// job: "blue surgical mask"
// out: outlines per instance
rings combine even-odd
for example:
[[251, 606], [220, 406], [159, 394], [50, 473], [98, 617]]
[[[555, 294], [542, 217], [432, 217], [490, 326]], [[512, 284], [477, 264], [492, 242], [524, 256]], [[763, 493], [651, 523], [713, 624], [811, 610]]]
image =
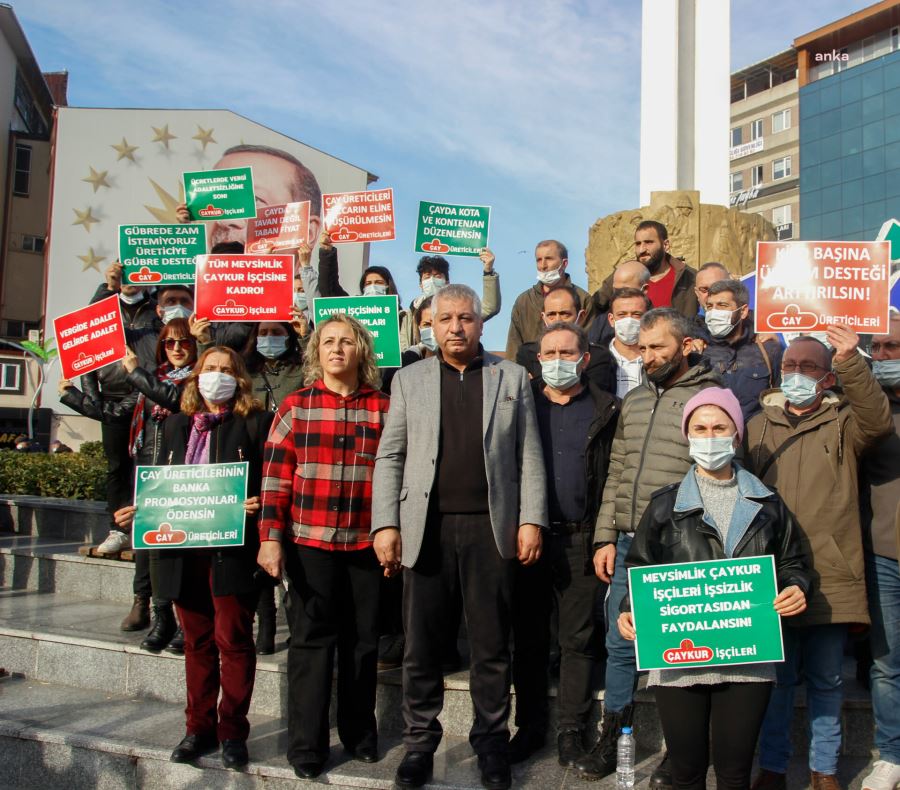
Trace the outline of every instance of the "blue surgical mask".
[[269, 335], [267, 336], [259, 336], [256, 341], [257, 349], [262, 356], [271, 359], [275, 359], [284, 354], [287, 349], [288, 337], [281, 335]]
[[825, 376], [818, 379], [814, 379], [801, 373], [790, 373], [783, 376], [781, 391], [789, 402], [796, 407], [803, 408], [813, 403], [818, 395], [817, 385]]
[[702, 468], [709, 471], [715, 471], [721, 469], [731, 462], [736, 453], [734, 445], [734, 435], [725, 437], [689, 437], [689, 456]]
[[179, 318], [188, 319], [192, 312], [185, 306], [179, 304], [163, 308], [163, 315], [162, 320], [164, 324], [168, 324], [171, 320]]
[[584, 358], [583, 354], [578, 360], [572, 361], [559, 358], [552, 360], [541, 360], [542, 378], [545, 383], [556, 390], [564, 391], [575, 385], [580, 379], [579, 366]]
[[446, 279], [437, 275], [421, 280], [421, 287], [423, 294], [427, 297], [432, 296], [439, 290], [444, 287], [447, 283]]
[[433, 333], [433, 327], [421, 327], [419, 330], [421, 343], [429, 350], [434, 353], [438, 351], [438, 345]]
[[298, 309], [303, 310], [308, 308], [308, 304], [305, 292], [295, 291], [293, 297], [293, 305]]
[[388, 291], [388, 287], [386, 285], [373, 283], [363, 287], [363, 296], [371, 296], [386, 295]]
[[888, 360], [877, 360], [873, 362], [873, 373], [880, 384], [886, 387], [895, 387], [900, 386], [900, 359], [890, 359]]

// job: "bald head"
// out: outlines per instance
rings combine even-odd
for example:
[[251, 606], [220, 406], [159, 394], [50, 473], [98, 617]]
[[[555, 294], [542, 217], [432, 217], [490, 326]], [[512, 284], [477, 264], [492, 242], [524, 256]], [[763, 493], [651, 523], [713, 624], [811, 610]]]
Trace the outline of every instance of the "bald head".
[[542, 316], [546, 326], [557, 322], [576, 323], [583, 317], [579, 296], [573, 288], [565, 286], [551, 290], [547, 293], [544, 299]]
[[806, 335], [802, 335], [791, 341], [783, 356], [783, 365], [790, 363], [800, 365], [811, 363], [815, 364], [817, 368], [814, 378], [820, 378], [823, 374], [832, 371], [832, 356], [827, 346], [816, 338]]
[[649, 281], [650, 277], [650, 273], [646, 266], [636, 260], [630, 260], [621, 263], [615, 270], [613, 274], [613, 289], [628, 288], [644, 289]]

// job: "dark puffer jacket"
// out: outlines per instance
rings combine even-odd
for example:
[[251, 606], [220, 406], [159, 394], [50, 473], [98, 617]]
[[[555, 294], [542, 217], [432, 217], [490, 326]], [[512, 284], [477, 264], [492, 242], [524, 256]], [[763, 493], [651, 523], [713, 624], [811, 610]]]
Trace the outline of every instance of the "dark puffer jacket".
[[710, 363], [713, 370], [721, 375], [727, 388], [732, 391], [739, 401], [745, 422], [761, 410], [760, 396], [766, 390], [780, 385], [781, 363], [783, 349], [778, 340], [771, 337], [764, 341], [753, 331], [751, 320], [747, 319], [743, 323], [739, 336], [733, 340], [711, 337], [703, 355]]
[[620, 532], [634, 532], [653, 491], [682, 479], [692, 464], [688, 451], [688, 443], [682, 434], [681, 423], [684, 406], [691, 397], [704, 388], [722, 385], [721, 378], [710, 370], [709, 363], [696, 354], [690, 354], [688, 359], [691, 366], [672, 386], [662, 391], [645, 379], [624, 398], [613, 444], [608, 477], [594, 535], [594, 544], [615, 542]]

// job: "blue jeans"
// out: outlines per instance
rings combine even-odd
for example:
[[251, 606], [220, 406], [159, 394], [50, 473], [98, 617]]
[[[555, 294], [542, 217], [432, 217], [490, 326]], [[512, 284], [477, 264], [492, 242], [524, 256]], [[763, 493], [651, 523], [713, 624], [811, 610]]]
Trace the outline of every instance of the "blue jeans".
[[897, 560], [870, 554], [866, 554], [866, 573], [870, 615], [872, 620], [871, 643], [874, 662], [871, 671], [871, 694], [876, 727], [875, 740], [881, 759], [900, 765], [900, 567]]
[[794, 627], [784, 624], [783, 631], [785, 662], [776, 665], [777, 679], [761, 730], [759, 749], [759, 764], [761, 768], [786, 774], [791, 755], [790, 726], [794, 710], [795, 689], [799, 685], [801, 665], [806, 683], [810, 770], [831, 775], [836, 773], [841, 741], [842, 682], [841, 667], [847, 632], [847, 624], [831, 624], [801, 627]]
[[636, 662], [633, 642], [623, 639], [619, 632], [617, 624], [622, 600], [628, 595], [627, 574], [625, 566], [625, 559], [632, 543], [633, 538], [622, 532], [618, 538], [614, 573], [606, 601], [606, 615], [607, 631], [606, 638], [607, 660], [604, 704], [606, 711], [619, 712], [632, 703], [636, 679]]

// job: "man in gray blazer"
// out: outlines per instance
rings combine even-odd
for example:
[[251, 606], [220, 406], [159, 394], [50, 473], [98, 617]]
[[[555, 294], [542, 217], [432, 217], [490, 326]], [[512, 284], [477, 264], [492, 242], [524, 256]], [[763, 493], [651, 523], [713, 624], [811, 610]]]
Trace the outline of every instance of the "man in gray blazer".
[[388, 576], [404, 570], [403, 616], [406, 640], [403, 670], [404, 740], [407, 752], [396, 773], [399, 787], [419, 787], [427, 781], [442, 732], [438, 717], [444, 703], [441, 658], [450, 604], [460, 593], [465, 611], [471, 653], [470, 686], [475, 716], [469, 740], [478, 756], [484, 786], [499, 790], [510, 786], [509, 756], [510, 662], [509, 637], [515, 561], [529, 566], [541, 556], [541, 528], [547, 525], [544, 466], [531, 389], [524, 368], [486, 353], [479, 343], [482, 330], [480, 300], [471, 288], [453, 283], [433, 296], [434, 334], [440, 349], [437, 355], [400, 370], [393, 380], [390, 412], [379, 445], [374, 474], [372, 529], [376, 554]]

